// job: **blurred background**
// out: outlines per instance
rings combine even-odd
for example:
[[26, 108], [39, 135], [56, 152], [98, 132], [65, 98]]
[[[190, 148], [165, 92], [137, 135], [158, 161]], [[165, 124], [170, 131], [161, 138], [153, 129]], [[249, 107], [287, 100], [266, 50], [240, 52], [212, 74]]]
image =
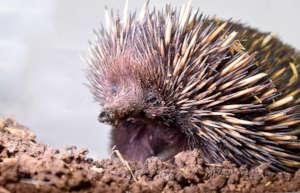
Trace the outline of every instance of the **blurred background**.
[[[65, 0], [0, 0], [0, 118], [11, 116], [20, 123], [27, 126], [36, 133], [38, 141], [49, 144], [54, 147], [75, 145], [79, 147], [87, 147], [90, 151], [90, 156], [97, 158], [104, 158], [109, 156], [109, 127], [97, 122], [99, 107], [93, 100], [92, 96], [84, 83], [87, 83], [85, 76], [86, 65], [81, 61], [80, 56], [87, 56], [88, 40], [93, 40], [92, 29], [99, 27], [104, 21], [104, 6], [106, 5], [114, 10], [123, 10], [124, 1], [116, 0], [87, 0], [83, 1]], [[285, 42], [300, 49], [300, 28], [299, 24], [300, 16], [300, 1], [294, 0], [281, 1], [277, 0], [255, 0], [249, 1], [227, 0], [193, 0], [193, 7], [198, 8], [206, 14], [213, 15], [226, 19], [232, 18], [236, 21], [240, 21], [263, 31], [270, 31], [275, 33]], [[186, 2], [186, 0], [150, 0], [150, 7], [154, 6], [160, 9], [168, 2], [177, 7]], [[130, 0], [129, 4], [130, 10], [139, 10], [145, 1]]]

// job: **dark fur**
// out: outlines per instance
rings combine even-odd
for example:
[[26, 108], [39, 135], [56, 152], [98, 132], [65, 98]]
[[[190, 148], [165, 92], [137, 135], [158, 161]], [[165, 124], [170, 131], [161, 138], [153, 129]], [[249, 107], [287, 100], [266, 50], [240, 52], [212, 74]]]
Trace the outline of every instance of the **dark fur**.
[[112, 145], [116, 145], [117, 149], [123, 154], [126, 159], [136, 160], [143, 161], [152, 156], [159, 156], [162, 160], [167, 160], [173, 157], [174, 155], [183, 150], [187, 147], [187, 141], [186, 136], [177, 129], [168, 127], [162, 124], [158, 121], [154, 121], [143, 117], [131, 117], [126, 119], [119, 122], [117, 126], [113, 129], [112, 134]]

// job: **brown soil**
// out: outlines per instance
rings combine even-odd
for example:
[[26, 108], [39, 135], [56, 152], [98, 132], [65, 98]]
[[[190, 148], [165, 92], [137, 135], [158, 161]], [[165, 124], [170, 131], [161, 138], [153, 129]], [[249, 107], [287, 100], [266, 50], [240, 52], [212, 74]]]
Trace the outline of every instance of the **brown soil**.
[[201, 192], [283, 192], [300, 191], [300, 170], [293, 174], [282, 172], [278, 173], [270, 172], [267, 165], [262, 165], [256, 168], [249, 170], [245, 167], [238, 168], [228, 162], [218, 165], [214, 165], [206, 164], [200, 157], [197, 151], [182, 152], [175, 157], [174, 164], [163, 162], [156, 158], [148, 159], [145, 163], [135, 162], [131, 162], [127, 166], [120, 156], [113, 159], [99, 160], [94, 160], [86, 156], [88, 152], [86, 149], [78, 149], [74, 146], [62, 149], [54, 149], [44, 144], [35, 143], [35, 134], [27, 128], [17, 123], [11, 119], [0, 120], [0, 193], [19, 192], [25, 193], [46, 192], [86, 192], [125, 192], [129, 193], [146, 192], [180, 192], [184, 193]]

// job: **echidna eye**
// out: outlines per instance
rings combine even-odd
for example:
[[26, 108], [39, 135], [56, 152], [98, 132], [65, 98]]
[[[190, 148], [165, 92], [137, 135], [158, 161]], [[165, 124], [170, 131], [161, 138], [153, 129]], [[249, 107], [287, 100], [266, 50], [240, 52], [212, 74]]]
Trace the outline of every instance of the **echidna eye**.
[[155, 94], [152, 92], [150, 92], [146, 101], [148, 103], [156, 103], [157, 102], [157, 98]]
[[157, 99], [156, 97], [153, 97], [149, 99], [148, 102], [153, 103], [154, 103], [158, 100]]
[[117, 91], [117, 87], [118, 86], [115, 85], [111, 86], [111, 94], [114, 96], [116, 96]]

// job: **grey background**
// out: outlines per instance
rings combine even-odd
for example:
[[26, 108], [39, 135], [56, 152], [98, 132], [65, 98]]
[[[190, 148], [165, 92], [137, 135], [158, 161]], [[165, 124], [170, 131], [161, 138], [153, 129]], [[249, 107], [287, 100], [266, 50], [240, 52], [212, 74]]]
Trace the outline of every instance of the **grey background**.
[[[116, 10], [123, 10], [124, 1], [110, 0], [112, 1], [96, 0], [77, 1], [73, 0], [0, 0], [0, 117], [12, 116], [21, 123], [31, 128], [36, 134], [38, 140], [56, 147], [68, 145], [76, 145], [80, 147], [89, 147], [90, 155], [97, 158], [103, 158], [108, 156], [109, 140], [109, 127], [98, 123], [97, 118], [99, 107], [94, 101], [85, 84], [86, 80], [84, 72], [87, 66], [80, 59], [80, 55], [86, 56], [88, 39], [93, 39], [92, 29], [98, 27], [104, 22], [103, 13], [105, 4]], [[294, 0], [277, 1], [273, 0], [253, 0], [249, 1], [231, 0], [222, 1], [212, 0], [193, 1], [193, 7], [198, 8], [205, 13], [227, 19], [233, 18], [258, 28], [262, 31], [273, 31], [285, 42], [300, 48], [300, 28], [299, 24], [300, 14], [300, 1]], [[171, 1], [151, 0], [150, 7], [155, 6], [161, 9], [166, 2], [178, 7], [187, 1], [181, 0]], [[140, 9], [144, 1], [130, 0], [129, 4], [130, 10]]]

